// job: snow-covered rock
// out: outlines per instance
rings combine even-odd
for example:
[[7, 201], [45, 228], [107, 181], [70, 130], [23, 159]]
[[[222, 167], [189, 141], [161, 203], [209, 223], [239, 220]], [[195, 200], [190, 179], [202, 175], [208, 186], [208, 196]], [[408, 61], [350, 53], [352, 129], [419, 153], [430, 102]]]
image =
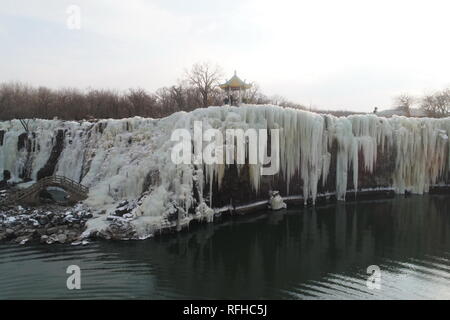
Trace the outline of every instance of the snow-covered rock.
[[285, 209], [287, 208], [287, 206], [283, 199], [280, 195], [278, 191], [272, 191], [270, 196], [269, 205], [270, 209], [274, 210], [275, 211]]

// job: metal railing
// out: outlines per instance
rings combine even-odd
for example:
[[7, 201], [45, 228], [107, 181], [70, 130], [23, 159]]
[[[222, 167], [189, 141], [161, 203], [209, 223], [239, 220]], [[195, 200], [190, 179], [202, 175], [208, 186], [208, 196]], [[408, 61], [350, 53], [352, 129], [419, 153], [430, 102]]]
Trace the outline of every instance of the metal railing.
[[73, 180], [63, 176], [52, 175], [44, 178], [38, 181], [30, 187], [23, 189], [9, 195], [4, 199], [0, 200], [0, 204], [12, 203], [20, 201], [27, 197], [40, 191], [47, 187], [52, 186], [60, 187], [64, 189], [68, 192], [74, 193], [82, 197], [87, 197], [89, 190], [86, 186], [76, 182]]

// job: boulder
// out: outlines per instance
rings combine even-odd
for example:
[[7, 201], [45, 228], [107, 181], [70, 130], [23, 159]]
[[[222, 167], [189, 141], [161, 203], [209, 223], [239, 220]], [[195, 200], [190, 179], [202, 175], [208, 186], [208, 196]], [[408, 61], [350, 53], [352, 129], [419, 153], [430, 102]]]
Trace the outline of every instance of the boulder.
[[67, 241], [67, 237], [66, 234], [62, 233], [61, 233], [57, 235], [57, 241], [62, 244], [63, 244]]

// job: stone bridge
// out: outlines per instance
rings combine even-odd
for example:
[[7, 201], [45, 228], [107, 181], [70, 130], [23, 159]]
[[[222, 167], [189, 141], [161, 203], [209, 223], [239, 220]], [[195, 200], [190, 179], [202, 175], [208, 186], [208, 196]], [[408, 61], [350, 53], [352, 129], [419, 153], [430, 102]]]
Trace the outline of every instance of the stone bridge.
[[88, 188], [66, 177], [53, 175], [44, 178], [29, 187], [11, 194], [7, 198], [0, 201], [0, 205], [4, 205], [24, 203], [30, 205], [35, 205], [39, 204], [40, 200], [39, 196], [40, 192], [48, 187], [57, 187], [66, 191], [70, 197], [68, 200], [69, 203], [75, 203], [87, 198], [89, 190]]

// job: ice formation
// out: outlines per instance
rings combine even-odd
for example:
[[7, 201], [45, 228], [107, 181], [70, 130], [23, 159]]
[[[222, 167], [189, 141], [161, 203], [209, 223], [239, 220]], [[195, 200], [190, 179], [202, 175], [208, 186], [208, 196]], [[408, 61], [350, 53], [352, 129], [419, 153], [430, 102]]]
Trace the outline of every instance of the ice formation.
[[[245, 105], [240, 107], [211, 107], [190, 112], [180, 112], [163, 119], [147, 119], [138, 117], [118, 120], [103, 120], [93, 123], [85, 121], [36, 120], [30, 121], [30, 132], [26, 133], [18, 120], [0, 122], [0, 181], [7, 169], [11, 176], [10, 181], [20, 182], [25, 177], [35, 180], [39, 172], [46, 164], [58, 141], [57, 134], [60, 129], [64, 131], [62, 151], [57, 158], [53, 173], [75, 179], [91, 189], [86, 203], [94, 209], [110, 211], [122, 200], [139, 200], [132, 213], [134, 218], [133, 222], [143, 235], [151, 233], [162, 224], [170, 212], [169, 203], [176, 203], [184, 212], [179, 221], [187, 223], [194, 218], [210, 221], [214, 218], [211, 208], [212, 184], [220, 186], [226, 172], [227, 164], [196, 165], [192, 164], [174, 164], [171, 160], [171, 150], [176, 142], [170, 140], [174, 129], [185, 129], [192, 133], [194, 121], [201, 121], [204, 128], [215, 128], [225, 133], [226, 129], [280, 129], [280, 176], [286, 184], [289, 194], [303, 194], [304, 200], [310, 199], [314, 202], [317, 196], [319, 184], [326, 185], [334, 152], [336, 161], [336, 190], [327, 190], [336, 193], [337, 198], [343, 200], [350, 189], [358, 190], [358, 169], [372, 174], [379, 157], [379, 152], [395, 154], [395, 162], [390, 184], [399, 194], [408, 191], [420, 194], [428, 191], [431, 185], [445, 181], [449, 168], [449, 143], [450, 119], [407, 118], [395, 116], [389, 119], [371, 115], [354, 115], [340, 118], [329, 115], [321, 115], [299, 110], [268, 105], [260, 106]], [[249, 173], [253, 191], [258, 192], [261, 183], [260, 164], [249, 164]], [[289, 184], [295, 175], [300, 175], [303, 186], [300, 190], [289, 190]], [[101, 227], [107, 219], [101, 218], [91, 224], [93, 228]], [[350, 171], [353, 175], [352, 186], [347, 186]], [[190, 209], [194, 209], [192, 215], [187, 214]], [[199, 195], [194, 197], [194, 188]]]
[[269, 201], [269, 207], [270, 209], [275, 211], [288, 208], [287, 207], [287, 206], [283, 199], [277, 190], [270, 193], [272, 194], [271, 195]]

